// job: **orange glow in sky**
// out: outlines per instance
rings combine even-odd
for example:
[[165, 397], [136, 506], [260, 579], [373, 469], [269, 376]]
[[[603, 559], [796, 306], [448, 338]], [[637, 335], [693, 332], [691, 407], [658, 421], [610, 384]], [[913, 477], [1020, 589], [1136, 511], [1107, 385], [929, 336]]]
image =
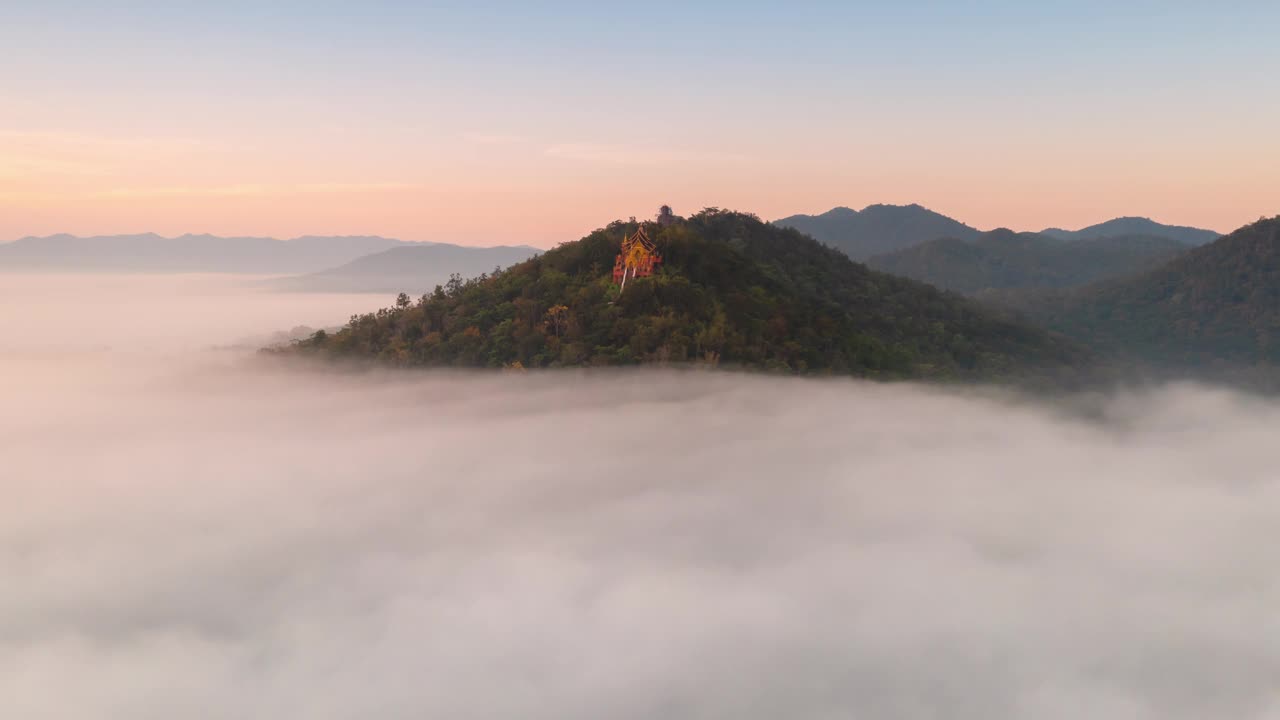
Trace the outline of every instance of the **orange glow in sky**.
[[0, 28], [0, 39], [23, 72], [0, 75], [0, 242], [30, 234], [199, 233], [234, 235], [369, 234], [467, 244], [555, 245], [619, 218], [648, 215], [665, 202], [685, 214], [709, 205], [753, 212], [767, 219], [877, 203], [918, 203], [981, 229], [1078, 227], [1129, 214], [1224, 231], [1280, 211], [1280, 94], [1264, 92], [1280, 52], [1261, 38], [1274, 10], [1250, 7], [1254, 21], [1217, 25], [1206, 11], [1178, 7], [1158, 15], [1085, 2], [1057, 7], [994, 3], [980, 12], [821, 3], [801, 8], [679, 6], [663, 33], [639, 32], [650, 12], [507, 4], [491, 13], [380, 2], [347, 17], [287, 4], [250, 22], [239, 3], [141, 15], [73, 1], [59, 14], [28, 7]]

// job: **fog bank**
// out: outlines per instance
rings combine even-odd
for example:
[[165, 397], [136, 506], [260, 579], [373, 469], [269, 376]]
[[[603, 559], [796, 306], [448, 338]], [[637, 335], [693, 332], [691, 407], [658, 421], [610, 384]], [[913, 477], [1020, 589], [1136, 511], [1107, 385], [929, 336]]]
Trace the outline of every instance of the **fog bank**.
[[340, 374], [258, 362], [244, 355], [173, 348], [160, 355], [85, 350], [37, 353], [35, 339], [21, 352], [0, 353], [0, 493], [0, 716], [8, 718], [248, 719], [307, 718], [1093, 718], [1279, 717], [1280, 491], [1279, 405], [1194, 386], [1092, 399], [1086, 413], [980, 392], [958, 394], [914, 386], [675, 373], [481, 375], [428, 373]]
[[267, 341], [272, 334], [302, 325], [318, 328], [345, 324], [351, 315], [393, 304], [391, 295], [324, 293], [273, 293], [263, 287], [264, 276], [213, 274], [84, 274], [0, 273], [0, 354], [108, 351], [115, 353], [155, 353], [182, 352], [235, 345], [245, 348]]

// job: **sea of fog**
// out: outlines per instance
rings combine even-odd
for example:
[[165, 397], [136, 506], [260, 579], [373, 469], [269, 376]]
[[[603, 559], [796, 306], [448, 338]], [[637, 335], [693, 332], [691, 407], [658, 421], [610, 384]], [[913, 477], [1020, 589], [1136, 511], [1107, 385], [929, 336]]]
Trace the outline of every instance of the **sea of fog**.
[[959, 718], [1135, 719], [1280, 718], [1280, 404], [1211, 388], [1188, 386], [1049, 401], [985, 391], [696, 373], [535, 374], [342, 373], [254, 359], [250, 339], [301, 324], [332, 325], [390, 298], [262, 293], [240, 279], [199, 276], [0, 277], [0, 718], [170, 720], [386, 719]]

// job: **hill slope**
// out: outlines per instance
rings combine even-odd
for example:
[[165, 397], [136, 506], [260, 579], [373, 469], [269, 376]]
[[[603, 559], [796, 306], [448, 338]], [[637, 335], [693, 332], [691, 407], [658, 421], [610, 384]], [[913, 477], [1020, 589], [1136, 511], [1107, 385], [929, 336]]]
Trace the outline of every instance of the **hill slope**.
[[65, 234], [42, 237], [28, 237], [0, 245], [0, 271], [208, 272], [263, 273], [312, 272], [335, 266], [365, 255], [406, 244], [402, 241], [374, 236], [305, 236], [286, 241], [267, 237], [227, 237], [187, 234], [172, 238], [148, 234], [80, 237]]
[[1151, 268], [1187, 250], [1185, 245], [1168, 238], [1137, 236], [1061, 241], [1042, 235], [1002, 229], [983, 234], [971, 241], [949, 238], [935, 240], [892, 253], [876, 256], [867, 261], [871, 267], [969, 295], [992, 289], [1037, 288], [1065, 288], [1085, 285], [1104, 279], [1132, 274]]
[[843, 252], [854, 260], [864, 260], [873, 256], [895, 251], [940, 238], [949, 237], [967, 240], [976, 238], [980, 234], [978, 230], [913, 203], [907, 206], [871, 205], [860, 212], [844, 207], [834, 209], [817, 216], [797, 215], [774, 221], [775, 225], [795, 229]]
[[1040, 234], [1062, 240], [1083, 240], [1099, 238], [1110, 238], [1135, 235], [1168, 238], [1189, 246], [1198, 246], [1215, 240], [1222, 235], [1214, 231], [1190, 227], [1165, 225], [1143, 217], [1121, 217], [1074, 231], [1052, 228], [1044, 230]]
[[469, 247], [447, 244], [413, 244], [393, 248], [359, 258], [343, 265], [316, 273], [272, 280], [267, 285], [278, 290], [314, 292], [375, 292], [420, 294], [431, 291], [435, 286], [446, 283], [453, 274], [469, 277], [526, 260], [538, 253], [538, 249], [527, 246]]
[[401, 365], [496, 367], [517, 363], [529, 367], [635, 364], [645, 362], [698, 362], [797, 372], [833, 372], [879, 377], [979, 377], [1005, 374], [1070, 373], [1087, 359], [1081, 351], [1032, 327], [999, 319], [967, 300], [915, 282], [875, 272], [793, 230], [779, 228], [742, 214], [709, 210], [666, 227], [647, 226], [664, 259], [654, 277], [632, 279], [620, 295], [609, 275], [623, 235], [636, 227], [619, 222], [490, 277], [458, 283], [415, 302], [403, 296], [396, 307], [354, 318], [340, 333], [318, 335], [294, 347], [295, 353], [374, 359]]
[[1153, 270], [1134, 278], [1109, 282], [1036, 302], [1023, 302], [1024, 311], [1049, 326], [1108, 351], [1140, 359], [1157, 366], [1179, 367], [1225, 364], [1243, 365], [1280, 363], [1280, 217], [1248, 225], [1208, 245], [1196, 248]]

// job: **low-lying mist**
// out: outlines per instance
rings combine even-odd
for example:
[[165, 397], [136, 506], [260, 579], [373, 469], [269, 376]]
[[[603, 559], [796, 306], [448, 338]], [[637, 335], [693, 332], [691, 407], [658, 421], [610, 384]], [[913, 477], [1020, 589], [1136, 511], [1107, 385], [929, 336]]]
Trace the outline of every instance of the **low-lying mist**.
[[[1280, 570], [1279, 405], [1209, 388], [1185, 386], [1052, 403], [984, 391], [705, 373], [526, 374], [342, 373], [264, 362], [242, 353], [172, 348], [164, 353], [47, 347], [49, 332], [0, 355], [0, 717], [61, 719], [494, 718], [1271, 718], [1280, 714]], [[246, 335], [270, 312], [241, 312]]]

